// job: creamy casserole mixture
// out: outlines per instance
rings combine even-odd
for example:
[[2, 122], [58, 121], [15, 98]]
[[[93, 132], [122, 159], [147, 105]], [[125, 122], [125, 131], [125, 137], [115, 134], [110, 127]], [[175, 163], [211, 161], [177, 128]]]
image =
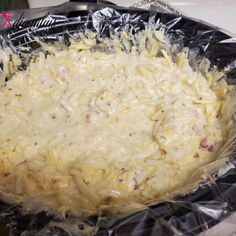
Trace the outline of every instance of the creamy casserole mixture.
[[69, 47], [62, 50], [55, 49], [51, 55], [40, 54], [36, 59], [31, 61], [27, 69], [15, 72], [1, 89], [0, 95], [0, 185], [3, 191], [20, 195], [25, 199], [33, 197], [58, 209], [76, 214], [80, 209], [95, 211], [103, 204], [109, 205], [132, 202], [146, 204], [159, 199], [177, 189], [183, 187], [193, 173], [203, 165], [212, 161], [217, 150], [224, 141], [222, 133], [222, 106], [227, 88], [226, 84], [221, 81], [221, 85], [213, 86], [220, 73], [214, 72], [204, 76], [199, 72], [192, 69], [185, 53], [179, 53], [174, 60], [168, 50], [158, 47], [159, 38], [151, 47], [140, 52], [119, 50], [109, 52], [91, 49], [96, 42], [92, 39], [85, 41], [73, 41]]

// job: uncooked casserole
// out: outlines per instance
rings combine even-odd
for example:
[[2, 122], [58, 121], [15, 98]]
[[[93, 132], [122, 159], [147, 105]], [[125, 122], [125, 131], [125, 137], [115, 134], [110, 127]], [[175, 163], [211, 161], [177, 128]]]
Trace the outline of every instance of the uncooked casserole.
[[[120, 38], [105, 39], [98, 46], [94, 34], [71, 40], [69, 47], [58, 45], [44, 45], [49, 53], [41, 52], [31, 60], [26, 70], [20, 71], [16, 69], [21, 63], [19, 57], [8, 50], [2, 51], [5, 73], [2, 77], [0, 96], [0, 185], [3, 192], [10, 193], [21, 197], [22, 201], [33, 198], [61, 212], [76, 215], [82, 210], [96, 212], [103, 205], [121, 205], [133, 202], [147, 205], [163, 199], [185, 186], [194, 172], [203, 166], [215, 160], [217, 152], [224, 142], [227, 132], [224, 116], [227, 102], [227, 93], [231, 90], [223, 78], [224, 74], [215, 68], [207, 71], [193, 69], [189, 60], [189, 51], [186, 49], [174, 54], [162, 30], [145, 30], [134, 37], [123, 32]], [[199, 67], [206, 67], [207, 59]], [[204, 177], [199, 176], [199, 181]], [[6, 75], [8, 80], [4, 81]]]

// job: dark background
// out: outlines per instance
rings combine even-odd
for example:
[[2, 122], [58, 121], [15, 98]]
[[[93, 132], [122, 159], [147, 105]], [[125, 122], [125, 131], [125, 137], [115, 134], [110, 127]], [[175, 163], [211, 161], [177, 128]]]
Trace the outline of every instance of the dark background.
[[2, 11], [9, 10], [13, 10], [22, 9], [29, 8], [28, 1], [26, 0], [0, 0], [0, 10]]

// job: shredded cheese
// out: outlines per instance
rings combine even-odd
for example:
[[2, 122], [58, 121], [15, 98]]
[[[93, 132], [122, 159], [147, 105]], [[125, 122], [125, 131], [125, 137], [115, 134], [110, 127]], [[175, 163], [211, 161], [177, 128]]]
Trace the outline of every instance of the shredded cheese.
[[[100, 205], [127, 202], [146, 203], [159, 198], [184, 184], [196, 169], [213, 160], [214, 154], [223, 141], [221, 119], [222, 96], [226, 93], [227, 85], [213, 89], [213, 74], [206, 78], [199, 72], [193, 71], [185, 53], [178, 54], [176, 64], [166, 49], [160, 49], [164, 36], [161, 32], [154, 32], [153, 45], [149, 44], [149, 50], [124, 52], [124, 50], [116, 50], [112, 52], [89, 50], [95, 45], [95, 40], [72, 42], [69, 48], [62, 50], [53, 49], [54, 54], [45, 56], [42, 52], [36, 60], [31, 62], [25, 71], [16, 72], [0, 91], [0, 185], [5, 191], [31, 198], [36, 198], [55, 207], [64, 214], [67, 210], [74, 214], [83, 209], [96, 211]], [[130, 39], [125, 32], [122, 36], [126, 41]], [[13, 67], [10, 63], [8, 70], [13, 73]], [[121, 48], [117, 39], [114, 44]], [[151, 37], [149, 32], [148, 40], [150, 44]], [[159, 49], [162, 55], [157, 57]]]

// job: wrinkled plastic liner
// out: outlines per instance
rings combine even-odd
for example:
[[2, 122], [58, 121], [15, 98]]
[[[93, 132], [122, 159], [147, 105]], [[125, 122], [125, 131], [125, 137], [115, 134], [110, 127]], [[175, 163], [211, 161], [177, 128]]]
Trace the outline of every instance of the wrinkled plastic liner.
[[[218, 29], [196, 20], [170, 14], [157, 12], [152, 8], [148, 10], [132, 9], [94, 4], [86, 5], [87, 10], [83, 10], [80, 4], [68, 3], [54, 9], [51, 8], [49, 17], [56, 20], [54, 27], [14, 29], [12, 28], [1, 31], [1, 46], [5, 47], [9, 46], [15, 53], [30, 53], [36, 50], [40, 50], [40, 46], [35, 39], [36, 36], [45, 41], [52, 41], [57, 40], [61, 35], [65, 43], [68, 43], [68, 39], [74, 32], [82, 32], [88, 29], [98, 33], [102, 37], [108, 37], [112, 34], [118, 34], [123, 31], [129, 31], [135, 33], [146, 28], [151, 25], [159, 29], [161, 25], [165, 25], [165, 32], [173, 42], [178, 44], [181, 47], [188, 47], [194, 51], [199, 58], [203, 57], [207, 57], [213, 65], [216, 65], [219, 69], [228, 68], [228, 83], [235, 84], [236, 80], [236, 38], [230, 36]], [[180, 196], [171, 201], [152, 206], [144, 210], [121, 219], [108, 226], [106, 221], [101, 217], [94, 215], [82, 222], [75, 223], [78, 228], [78, 235], [84, 235], [83, 231], [86, 226], [99, 226], [96, 236], [115, 235], [126, 236], [151, 235], [155, 236], [160, 235], [195, 235], [210, 228], [214, 225], [220, 222], [236, 210], [236, 168], [230, 168], [225, 174], [217, 177], [217, 172], [213, 177], [214, 183], [208, 182], [200, 185], [200, 187], [192, 193], [184, 196]], [[3, 201], [0, 205], [1, 216], [1, 221], [9, 226], [11, 235], [56, 235], [60, 236], [69, 235], [74, 235], [60, 226], [62, 221], [67, 221], [70, 217], [63, 219], [47, 212], [43, 212], [35, 214], [25, 213], [19, 205], [11, 206]], [[228, 161], [232, 167], [235, 167], [236, 163], [235, 152], [233, 151]], [[30, 16], [30, 10], [26, 13]], [[46, 12], [42, 10], [42, 16]], [[26, 46], [30, 50], [24, 50]]]

